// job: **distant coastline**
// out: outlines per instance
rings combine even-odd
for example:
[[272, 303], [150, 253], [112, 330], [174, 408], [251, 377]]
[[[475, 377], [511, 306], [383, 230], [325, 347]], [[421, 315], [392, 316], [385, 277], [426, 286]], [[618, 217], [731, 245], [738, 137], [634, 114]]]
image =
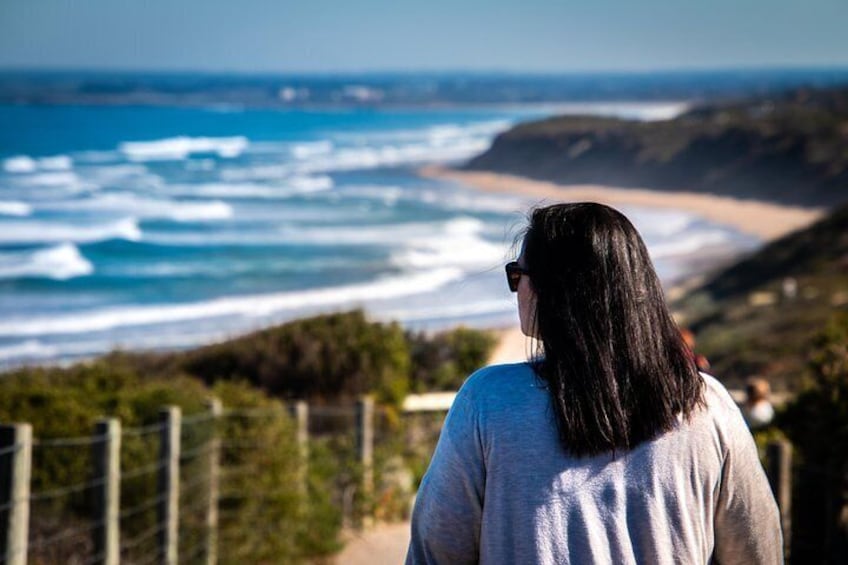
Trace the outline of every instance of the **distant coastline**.
[[613, 205], [626, 205], [679, 210], [694, 213], [712, 221], [730, 226], [738, 230], [766, 241], [772, 240], [812, 224], [824, 214], [826, 208], [818, 207], [810, 208], [684, 191], [670, 192], [642, 189], [622, 188], [598, 185], [565, 185], [513, 175], [489, 172], [460, 170], [436, 166], [421, 168], [420, 174], [425, 177], [458, 182], [484, 191], [520, 195], [526, 197], [538, 198], [540, 202], [569, 201], [595, 201]]

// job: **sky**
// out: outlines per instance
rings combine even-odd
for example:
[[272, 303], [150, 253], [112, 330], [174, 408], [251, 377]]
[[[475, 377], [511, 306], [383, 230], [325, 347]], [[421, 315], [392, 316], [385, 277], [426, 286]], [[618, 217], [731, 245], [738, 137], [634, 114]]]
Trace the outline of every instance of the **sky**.
[[758, 67], [848, 66], [848, 0], [505, 0], [0, 0], [0, 68], [270, 72], [339, 72], [459, 70], [537, 72], [632, 71]]

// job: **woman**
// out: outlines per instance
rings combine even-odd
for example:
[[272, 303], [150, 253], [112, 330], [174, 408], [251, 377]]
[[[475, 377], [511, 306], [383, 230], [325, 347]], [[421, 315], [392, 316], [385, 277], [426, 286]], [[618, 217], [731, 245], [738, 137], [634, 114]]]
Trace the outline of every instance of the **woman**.
[[510, 290], [517, 292], [521, 331], [539, 340], [541, 350], [532, 362], [488, 367], [471, 376], [458, 393], [417, 496], [407, 563], [709, 563], [782, 563], [782, 541], [777, 508], [746, 425], [728, 392], [712, 377], [699, 374], [664, 301], [661, 287], [641, 238], [623, 214], [594, 202], [550, 206], [533, 211], [518, 260], [506, 266]]

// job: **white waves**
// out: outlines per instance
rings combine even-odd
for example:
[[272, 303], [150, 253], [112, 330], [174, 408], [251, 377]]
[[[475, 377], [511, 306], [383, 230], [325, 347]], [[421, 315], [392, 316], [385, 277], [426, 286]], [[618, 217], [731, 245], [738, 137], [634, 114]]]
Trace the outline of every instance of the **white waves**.
[[480, 231], [484, 225], [481, 221], [470, 217], [461, 217], [439, 222], [416, 222], [385, 224], [347, 225], [328, 227], [280, 228], [281, 239], [289, 243], [321, 246], [325, 245], [336, 246], [384, 245], [389, 246], [401, 245], [412, 240], [418, 240], [434, 236], [466, 233]]
[[24, 337], [50, 335], [80, 334], [122, 328], [198, 320], [229, 316], [264, 317], [289, 310], [324, 307], [338, 307], [368, 300], [397, 298], [437, 289], [461, 277], [463, 271], [453, 268], [443, 268], [422, 273], [387, 277], [368, 282], [336, 287], [248, 296], [225, 297], [202, 302], [167, 305], [119, 307], [87, 312], [85, 316], [74, 314], [63, 314], [46, 317], [34, 317], [0, 320], [0, 336], [15, 336]]
[[123, 239], [133, 241], [139, 241], [142, 235], [136, 218], [127, 218], [114, 222], [97, 225], [86, 225], [59, 223], [40, 220], [27, 222], [19, 221], [3, 222], [0, 234], [0, 244], [43, 244], [68, 242], [79, 243], [88, 243], [113, 239]]
[[317, 156], [329, 154], [333, 149], [333, 143], [327, 140], [298, 143], [292, 146], [291, 153], [296, 159], [308, 159]]
[[53, 346], [47, 345], [38, 340], [31, 339], [25, 341], [8, 345], [0, 346], [0, 360], [6, 361], [19, 358], [30, 359], [50, 358], [56, 356], [60, 353], [59, 349]]
[[0, 201], [0, 215], [24, 217], [32, 214], [32, 206], [26, 202], [12, 201]]
[[6, 172], [13, 173], [30, 173], [37, 170], [37, 162], [32, 158], [25, 155], [6, 158], [3, 163], [3, 167]]
[[132, 161], [142, 161], [183, 160], [193, 154], [204, 153], [212, 153], [224, 158], [233, 158], [243, 154], [249, 143], [246, 137], [242, 136], [212, 138], [214, 137], [196, 137], [180, 136], [161, 140], [147, 141], [124, 142], [119, 145], [119, 151]]
[[70, 170], [73, 166], [73, 160], [68, 155], [55, 155], [57, 156], [45, 157], [38, 159], [38, 168], [45, 170]]
[[3, 164], [4, 172], [20, 174], [31, 173], [41, 170], [48, 171], [63, 171], [70, 170], [73, 166], [73, 160], [68, 155], [58, 155], [38, 158], [34, 158], [26, 155], [19, 155], [4, 159]]
[[101, 195], [88, 199], [53, 203], [44, 207], [44, 209], [72, 212], [89, 212], [108, 213], [122, 215], [132, 215], [138, 218], [153, 219], [165, 219], [180, 222], [188, 222], [209, 221], [229, 219], [233, 217], [233, 210], [230, 205], [220, 200], [208, 201], [184, 201], [160, 200], [141, 197], [133, 193], [110, 193]]
[[80, 179], [78, 175], [73, 172], [65, 171], [59, 172], [46, 172], [34, 174], [24, 178], [20, 181], [28, 185], [51, 187], [72, 187], [80, 184]]
[[[330, 191], [335, 185], [331, 177], [322, 175], [320, 176], [298, 176], [278, 181], [272, 184], [265, 184], [253, 182], [218, 182], [191, 184], [174, 184], [161, 187], [158, 192], [172, 196], [205, 197], [228, 199], [260, 199], [264, 200], [285, 199], [319, 192]], [[224, 171], [222, 177], [229, 179], [240, 178], [251, 175], [239, 175], [240, 170], [235, 171]], [[237, 174], [226, 175], [233, 172]]]
[[552, 112], [563, 115], [579, 115], [608, 117], [640, 121], [663, 121], [673, 119], [681, 115], [690, 109], [691, 104], [687, 102], [577, 102], [551, 105]]
[[327, 155], [322, 155], [290, 166], [289, 170], [296, 174], [311, 174], [323, 172], [373, 169], [377, 168], [421, 164], [432, 162], [453, 162], [470, 157], [487, 149], [490, 143], [489, 138], [463, 137], [447, 143], [420, 143], [385, 145], [374, 147], [354, 147], [342, 148]]
[[57, 280], [65, 280], [76, 277], [92, 274], [94, 269], [91, 263], [83, 257], [78, 248], [72, 244], [67, 243], [33, 251], [0, 253], [0, 279], [11, 279], [29, 277], [47, 278]]
[[481, 236], [486, 227], [482, 220], [464, 216], [441, 222], [351, 226], [282, 230], [282, 240], [286, 243], [322, 246], [377, 246], [395, 248], [389, 259], [392, 265], [407, 270], [423, 270], [447, 266], [463, 269], [476, 268], [487, 268], [500, 263], [504, 259], [506, 248], [487, 240]]
[[686, 256], [690, 256], [705, 248], [730, 243], [731, 239], [730, 235], [727, 231], [711, 230], [706, 231], [697, 231], [675, 239], [653, 244], [648, 246], [649, 251], [653, 259]]
[[464, 269], [475, 268], [487, 268], [499, 264], [505, 255], [506, 248], [483, 239], [480, 235], [485, 226], [478, 220], [470, 218], [461, 218], [447, 223], [442, 231], [426, 237], [412, 238], [405, 243], [403, 250], [393, 253], [390, 260], [394, 265], [406, 269], [427, 269], [442, 266], [453, 266]]

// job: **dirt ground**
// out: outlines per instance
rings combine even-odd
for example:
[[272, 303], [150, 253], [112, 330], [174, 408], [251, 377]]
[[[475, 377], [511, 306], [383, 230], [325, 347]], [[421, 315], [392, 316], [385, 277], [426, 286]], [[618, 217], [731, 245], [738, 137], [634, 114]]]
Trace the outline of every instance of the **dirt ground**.
[[335, 562], [339, 565], [383, 565], [402, 564], [405, 559], [409, 539], [410, 525], [408, 521], [396, 524], [379, 524], [363, 532], [355, 532], [350, 534], [343, 550], [336, 558]]

